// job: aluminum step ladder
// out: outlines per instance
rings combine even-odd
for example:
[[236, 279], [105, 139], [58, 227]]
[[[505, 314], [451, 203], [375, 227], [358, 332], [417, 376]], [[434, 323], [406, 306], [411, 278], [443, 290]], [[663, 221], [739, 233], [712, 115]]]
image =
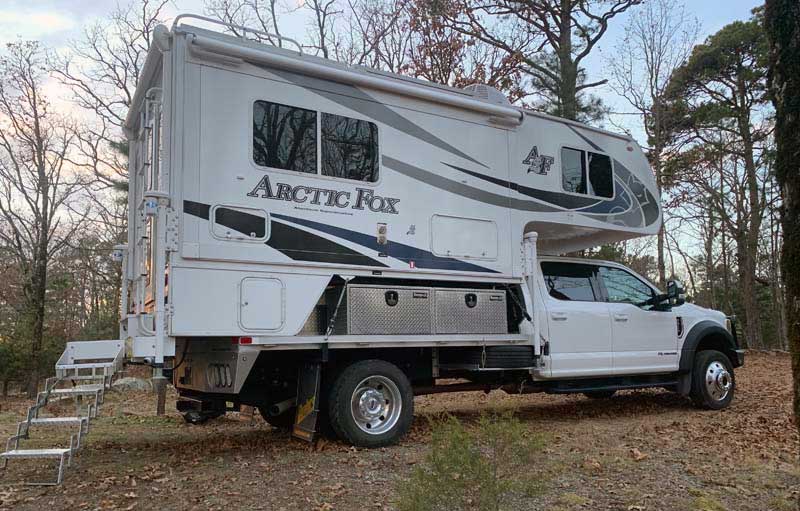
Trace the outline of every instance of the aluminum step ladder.
[[[15, 459], [58, 459], [58, 471], [55, 481], [25, 482], [30, 485], [57, 485], [62, 484], [65, 468], [71, 466], [74, 455], [80, 447], [84, 436], [88, 433], [91, 419], [95, 418], [103, 402], [105, 391], [110, 388], [113, 377], [122, 369], [124, 353], [124, 342], [120, 340], [69, 342], [55, 367], [57, 376], [47, 379], [44, 390], [37, 395], [36, 401], [28, 410], [26, 419], [18, 424], [16, 433], [7, 440], [5, 452], [0, 453], [0, 469], [6, 469], [9, 461]], [[44, 428], [72, 428], [68, 447], [22, 448], [21, 442], [32, 440], [32, 432]], [[76, 399], [76, 416], [41, 416], [41, 412], [47, 410], [47, 405], [70, 398]], [[84, 397], [88, 403], [82, 407]]]

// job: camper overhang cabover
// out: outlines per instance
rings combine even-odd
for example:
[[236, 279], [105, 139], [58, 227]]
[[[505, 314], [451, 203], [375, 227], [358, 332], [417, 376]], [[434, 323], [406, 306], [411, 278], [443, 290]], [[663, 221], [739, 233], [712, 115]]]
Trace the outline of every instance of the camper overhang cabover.
[[[328, 60], [183, 23], [192, 17], [180, 16], [170, 29], [158, 26], [124, 127], [129, 143], [129, 243], [117, 248], [123, 267], [121, 339], [126, 340], [126, 356], [171, 375], [188, 421], [203, 421], [244, 404], [257, 406], [269, 423], [291, 426], [297, 437], [312, 439], [322, 410], [339, 436], [357, 445], [374, 446], [395, 442], [410, 425], [414, 393], [501, 388], [516, 392], [583, 392], [596, 397], [626, 388], [663, 387], [681, 392], [710, 408], [726, 407], [733, 395], [733, 368], [743, 363], [731, 323], [722, 314], [683, 303], [680, 286], [672, 282], [666, 293], [618, 263], [555, 258], [559, 254], [656, 233], [661, 225], [660, 195], [642, 149], [629, 137], [513, 106], [493, 88], [478, 84], [462, 90]], [[79, 360], [82, 343], [71, 343], [70, 361]], [[463, 378], [468, 382], [444, 387], [442, 378]], [[247, 35], [255, 31], [226, 25], [226, 29]]]

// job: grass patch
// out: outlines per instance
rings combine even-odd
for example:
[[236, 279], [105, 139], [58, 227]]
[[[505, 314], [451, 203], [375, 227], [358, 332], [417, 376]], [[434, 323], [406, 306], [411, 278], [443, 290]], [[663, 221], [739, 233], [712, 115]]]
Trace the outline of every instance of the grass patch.
[[544, 444], [543, 436], [530, 434], [521, 422], [508, 413], [501, 416], [482, 415], [475, 427], [467, 429], [456, 417], [449, 416], [433, 421], [431, 449], [424, 462], [413, 471], [411, 477], [399, 485], [397, 507], [402, 511], [500, 510], [517, 508], [513, 503], [516, 497], [529, 497], [540, 493], [543, 488], [542, 478], [532, 470]]
[[775, 511], [795, 511], [800, 508], [800, 501], [796, 498], [790, 495], [784, 496], [776, 496], [771, 498], [768, 503], [768, 509]]
[[576, 507], [583, 506], [588, 504], [592, 501], [587, 498], [574, 493], [564, 493], [558, 497], [557, 502], [559, 505], [571, 507]]
[[727, 511], [724, 505], [714, 498], [707, 495], [702, 495], [695, 498], [692, 504], [692, 509], [695, 511]]

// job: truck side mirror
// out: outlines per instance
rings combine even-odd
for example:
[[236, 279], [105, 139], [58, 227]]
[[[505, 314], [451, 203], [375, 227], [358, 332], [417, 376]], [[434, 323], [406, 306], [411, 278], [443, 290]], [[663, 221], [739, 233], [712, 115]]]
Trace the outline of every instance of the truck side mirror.
[[681, 282], [676, 280], [669, 280], [667, 283], [667, 294], [670, 304], [674, 306], [678, 306], [685, 303], [685, 291]]

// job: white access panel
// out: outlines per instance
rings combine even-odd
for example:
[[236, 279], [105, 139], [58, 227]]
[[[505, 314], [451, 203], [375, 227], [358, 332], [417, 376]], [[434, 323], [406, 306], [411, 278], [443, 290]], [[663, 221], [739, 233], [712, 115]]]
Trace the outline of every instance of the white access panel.
[[242, 280], [240, 286], [240, 311], [239, 318], [240, 326], [245, 330], [279, 330], [284, 324], [284, 286], [281, 280], [274, 278], [248, 277]]
[[498, 256], [498, 227], [494, 221], [445, 215], [433, 215], [431, 219], [431, 239], [432, 251], [436, 256], [451, 257], [458, 257], [474, 259], [496, 260]]

